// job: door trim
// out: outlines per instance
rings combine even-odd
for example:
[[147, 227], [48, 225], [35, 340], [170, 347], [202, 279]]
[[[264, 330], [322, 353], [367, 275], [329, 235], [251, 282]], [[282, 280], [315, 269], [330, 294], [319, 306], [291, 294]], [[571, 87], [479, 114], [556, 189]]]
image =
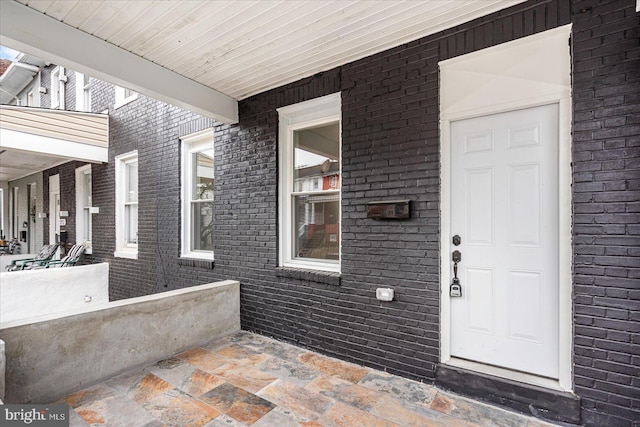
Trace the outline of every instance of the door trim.
[[[441, 187], [440, 238], [441, 318], [441, 347], [440, 362], [446, 364], [553, 389], [565, 391], [572, 391], [572, 349], [573, 345], [571, 292], [572, 288], [571, 187], [571, 126], [572, 104], [570, 83], [568, 77], [570, 73], [570, 58], [568, 42], [571, 32], [571, 24], [531, 36], [439, 63], [441, 80], [440, 113], [440, 141]], [[451, 211], [450, 184], [450, 126], [453, 121], [545, 105], [558, 103], [559, 111], [558, 160], [559, 214], [559, 380], [555, 380], [478, 363], [451, 358], [451, 312], [449, 286], [451, 280], [449, 255], [452, 251], [450, 215]], [[487, 51], [510, 58], [517, 56], [519, 47], [530, 47], [533, 43], [540, 42], [541, 48], [548, 51], [550, 41], [555, 42], [554, 47], [565, 62], [559, 68], [568, 75], [559, 75], [559, 82], [547, 91], [530, 94], [496, 97], [501, 101], [492, 105], [483, 105], [484, 100], [468, 102], [458, 110], [455, 105], [443, 105], [443, 82], [442, 74], [447, 72], [448, 64], [460, 64], [468, 57], [467, 66], [482, 56], [481, 52]], [[547, 67], [548, 63], [541, 63], [539, 67]], [[558, 43], [557, 40], [564, 40], [567, 44]]]

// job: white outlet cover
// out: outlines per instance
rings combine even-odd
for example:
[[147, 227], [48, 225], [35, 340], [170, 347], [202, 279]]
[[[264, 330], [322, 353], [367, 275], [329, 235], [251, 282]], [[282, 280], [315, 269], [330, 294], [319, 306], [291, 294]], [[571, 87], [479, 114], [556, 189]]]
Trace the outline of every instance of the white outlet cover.
[[378, 300], [385, 301], [392, 301], [394, 296], [394, 290], [390, 288], [377, 288], [376, 291], [376, 297]]

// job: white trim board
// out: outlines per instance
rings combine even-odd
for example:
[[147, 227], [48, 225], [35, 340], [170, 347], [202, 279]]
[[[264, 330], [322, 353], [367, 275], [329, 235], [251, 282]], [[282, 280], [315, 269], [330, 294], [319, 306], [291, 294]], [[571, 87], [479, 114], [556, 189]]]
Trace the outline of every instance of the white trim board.
[[5, 129], [0, 129], [1, 148], [27, 152], [31, 152], [52, 157], [63, 157], [69, 160], [85, 161], [99, 163], [104, 163], [108, 162], [108, 148], [75, 142], [62, 139], [37, 135], [29, 133]]
[[514, 372], [476, 363], [462, 363], [450, 355], [450, 319], [451, 311], [449, 289], [451, 279], [449, 255], [452, 251], [450, 221], [450, 126], [453, 121], [553, 103], [559, 104], [559, 263], [560, 267], [559, 278], [559, 379], [555, 381], [524, 374], [517, 375], [517, 380], [549, 388], [567, 391], [572, 391], [572, 378], [571, 223], [571, 77], [569, 40], [571, 33], [571, 24], [558, 28], [444, 61], [440, 62], [440, 130], [441, 190], [441, 362], [453, 366], [459, 366], [497, 376], [515, 378]]

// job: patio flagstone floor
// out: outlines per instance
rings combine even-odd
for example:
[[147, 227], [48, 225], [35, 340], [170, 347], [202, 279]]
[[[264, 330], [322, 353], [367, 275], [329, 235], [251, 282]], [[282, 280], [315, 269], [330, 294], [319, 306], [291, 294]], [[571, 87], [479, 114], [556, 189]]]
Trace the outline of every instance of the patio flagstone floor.
[[431, 386], [331, 358], [259, 335], [247, 332], [239, 332], [202, 347], [192, 349], [176, 356], [119, 376], [69, 395], [63, 400], [71, 406], [70, 426], [154, 427], [158, 426], [253, 427], [347, 427], [448, 426], [510, 426], [547, 427], [553, 425], [538, 420], [448, 393]]

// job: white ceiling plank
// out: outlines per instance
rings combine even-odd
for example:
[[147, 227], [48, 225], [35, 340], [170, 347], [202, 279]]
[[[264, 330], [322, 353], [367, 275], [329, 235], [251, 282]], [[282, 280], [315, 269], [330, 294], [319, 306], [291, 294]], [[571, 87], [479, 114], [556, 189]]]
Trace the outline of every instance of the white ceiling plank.
[[96, 29], [100, 28], [112, 19], [117, 13], [120, 6], [118, 1], [106, 1], [101, 8], [87, 18], [79, 27], [79, 29], [89, 34], [94, 35]]
[[211, 52], [219, 47], [219, 38], [222, 32], [228, 30], [231, 26], [241, 32], [241, 27], [237, 26], [236, 17], [245, 13], [251, 9], [251, 2], [227, 3], [225, 7], [220, 7], [220, 3], [209, 3], [206, 16], [201, 20], [190, 25], [181, 27], [174, 37], [162, 46], [149, 52], [147, 59], [164, 63], [169, 67], [176, 67], [181, 65], [185, 62], [181, 58], [189, 60]]
[[154, 61], [154, 54], [157, 50], [165, 51], [170, 49], [168, 45], [176, 44], [179, 49], [183, 44], [183, 40], [191, 33], [198, 33], [212, 26], [211, 20], [217, 15], [219, 9], [217, 3], [213, 2], [203, 2], [198, 7], [194, 7], [190, 4], [185, 4], [185, 9], [182, 13], [178, 9], [171, 13], [179, 13], [179, 18], [175, 19], [170, 22], [158, 22], [157, 24], [161, 25], [160, 30], [155, 36], [144, 41], [134, 52], [150, 60]]
[[[421, 19], [413, 10], [394, 7], [394, 3], [389, 2], [384, 10], [378, 7], [357, 14], [356, 22], [348, 21], [339, 21], [331, 25], [327, 25], [325, 33], [311, 32], [308, 37], [298, 39], [295, 45], [288, 43], [279, 47], [275, 52], [264, 51], [257, 55], [253, 55], [254, 65], [251, 72], [243, 75], [243, 84], [248, 84], [254, 82], [256, 78], [272, 77], [270, 71], [283, 71], [274, 69], [272, 64], [278, 63], [278, 60], [270, 60], [276, 55], [282, 58], [289, 58], [287, 70], [313, 69], [317, 59], [321, 61], [329, 57], [340, 55], [347, 50], [358, 53], [363, 49], [363, 45], [353, 46], [353, 41], [359, 39], [365, 40], [365, 45], [370, 44], [369, 39], [380, 38], [387, 31], [387, 27], [364, 25], [358, 25], [357, 22], [361, 20], [368, 23], [372, 23], [391, 18], [402, 24], [408, 18], [419, 20]], [[228, 70], [217, 68], [217, 75], [222, 77]], [[352, 55], [343, 57], [351, 59]], [[322, 67], [326, 70], [333, 67]], [[400, 24], [396, 28], [404, 28]], [[216, 73], [209, 73], [215, 77]], [[224, 83], [219, 87], [225, 87]], [[216, 85], [221, 83], [216, 81]]]
[[27, 0], [25, 1], [21, 1], [21, 3], [26, 4], [30, 7], [35, 9], [43, 13], [54, 3], [54, 0]]
[[180, 67], [189, 67], [193, 65], [189, 62], [194, 58], [202, 58], [196, 63], [209, 63], [214, 56], [217, 45], [217, 38], [218, 28], [228, 28], [234, 25], [234, 21], [235, 17], [252, 8], [254, 3], [247, 1], [232, 4], [228, 7], [223, 8], [213, 16], [204, 28], [196, 28], [200, 32], [195, 34], [193, 39], [186, 42], [179, 50], [171, 49], [162, 55], [162, 59], [158, 58], [158, 62], [162, 62], [168, 68], [180, 73]]
[[[304, 44], [308, 38], [305, 34], [328, 31], [332, 28], [344, 28], [344, 21], [351, 20], [358, 16], [366, 18], [369, 8], [364, 1], [349, 7], [347, 2], [334, 2], [330, 3], [318, 2], [312, 2], [311, 6], [319, 6], [318, 9], [307, 6], [305, 11], [294, 17], [287, 17], [287, 21], [280, 21], [280, 26], [273, 24], [268, 28], [259, 28], [250, 33], [246, 43], [233, 49], [222, 49], [215, 61], [207, 67], [200, 66], [185, 70], [184, 74], [195, 80], [207, 81], [221, 72], [220, 79], [227, 72], [233, 72], [239, 65], [253, 67], [261, 62], [261, 58], [274, 60], [279, 57], [285, 58], [284, 54], [288, 49]], [[305, 28], [305, 32], [301, 33], [296, 30], [300, 28]], [[323, 16], [322, 22], [318, 20], [318, 16]], [[297, 41], [292, 44], [292, 40]]]
[[[304, 60], [293, 60], [289, 62], [289, 67], [277, 74], [270, 72], [270, 65], [267, 61], [264, 66], [259, 66], [260, 62], [256, 63], [251, 74], [245, 74], [242, 83], [234, 85], [244, 87], [244, 92], [235, 91], [231, 89], [234, 83], [226, 84], [220, 82], [212, 83], [212, 85], [219, 88], [237, 99], [243, 99], [254, 94], [285, 84], [306, 76], [312, 75], [318, 72], [328, 70], [336, 66], [363, 58], [370, 55], [425, 36], [425, 22], [429, 22], [429, 13], [424, 12], [419, 14], [415, 13], [402, 21], [398, 21], [398, 25], [372, 32], [363, 32], [362, 27], [349, 34], [341, 34], [338, 45], [331, 46], [333, 51], [328, 50], [326, 45], [317, 45], [312, 52], [296, 49], [288, 51], [287, 55], [291, 58], [304, 58]], [[451, 27], [479, 16], [487, 15], [487, 8], [493, 7], [496, 11], [496, 2], [492, 5], [485, 1], [467, 3], [464, 12], [457, 11], [446, 11], [445, 15], [439, 16], [433, 26], [426, 26], [435, 32]], [[293, 80], [286, 77], [294, 75], [299, 76]], [[512, 5], [520, 0], [513, 0]], [[349, 57], [349, 61], [344, 60]]]
[[121, 42], [125, 39], [125, 32], [132, 30], [131, 22], [139, 22], [149, 6], [149, 2], [143, 1], [132, 1], [120, 0], [111, 2], [115, 6], [115, 13], [99, 27], [93, 29], [93, 35], [104, 40], [108, 40], [115, 45], [119, 45], [118, 40]]
[[[319, 51], [335, 52], [332, 46], [343, 43], [348, 34], [354, 30], [349, 28], [361, 28], [357, 25], [358, 21], [370, 22], [374, 17], [387, 15], [387, 8], [394, 9], [394, 3], [388, 2], [383, 10], [379, 4], [374, 8], [364, 2], [347, 9], [336, 11], [332, 14], [325, 17], [317, 30], [308, 31], [296, 38], [296, 44], [290, 42], [291, 35], [285, 34], [267, 45], [259, 47], [257, 51], [244, 55], [226, 63], [217, 63], [206, 70], [206, 74], [194, 75], [184, 73], [193, 79], [218, 84], [227, 76], [233, 73], [234, 68], [250, 67], [250, 71], [242, 74], [243, 82], [256, 75], [266, 76], [270, 70], [274, 69], [273, 65], [286, 60], [289, 68], [299, 61], [305, 63], [311, 58], [306, 56], [306, 52]], [[380, 29], [369, 29], [369, 31], [375, 31]]]
[[140, 35], [144, 32], [146, 28], [158, 19], [158, 17], [165, 15], [167, 11], [172, 9], [175, 5], [169, 1], [149, 1], [137, 0], [142, 4], [146, 6], [136, 15], [123, 24], [119, 31], [106, 40], [115, 45], [125, 48]]
[[[368, 7], [364, 9], [352, 8], [338, 12], [333, 20], [331, 16], [327, 17], [323, 31], [311, 31], [298, 37], [295, 44], [289, 42], [286, 37], [273, 44], [266, 49], [262, 49], [254, 54], [240, 58], [233, 64], [242, 66], [249, 56], [254, 64], [260, 64], [260, 73], [253, 67], [252, 72], [255, 76], [264, 73], [265, 67], [271, 68], [273, 64], [288, 57], [288, 67], [298, 62], [306, 63], [313, 56], [313, 52], [326, 53], [338, 52], [337, 46], [348, 45], [355, 31], [363, 34], [381, 32], [383, 28], [372, 26], [368, 24], [393, 15], [395, 10], [405, 14], [411, 15], [413, 11], [394, 7], [395, 3], [387, 2], [374, 8]], [[222, 76], [229, 72], [228, 64], [221, 64], [220, 66], [212, 67], [210, 71], [215, 69], [217, 73], [208, 72], [208, 76], [214, 76], [218, 74]], [[190, 77], [195, 79], [195, 75]], [[270, 58], [279, 58], [274, 60]]]
[[[236, 123], [238, 119], [238, 110], [237, 101], [226, 95], [173, 72], [104, 41], [73, 28], [16, 2], [1, 2], [0, 27], [1, 43], [11, 48], [34, 55], [72, 69], [111, 83], [130, 88], [143, 94], [226, 123]], [[39, 31], [31, 31], [34, 27]]]
[[137, 55], [144, 57], [151, 50], [156, 43], [160, 43], [169, 38], [173, 38], [177, 27], [188, 25], [188, 22], [193, 19], [194, 14], [198, 14], [200, 9], [207, 4], [200, 1], [188, 1], [186, 2], [170, 2], [174, 7], [157, 17], [154, 21], [147, 25], [143, 32], [138, 34], [135, 38], [131, 39], [121, 46]]
[[[80, 0], [69, 0], [65, 1], [55, 1], [43, 12], [47, 15], [62, 21], [67, 14], [71, 11]], [[29, 3], [30, 8], [32, 3]]]
[[214, 64], [218, 56], [221, 52], [221, 46], [232, 40], [237, 39], [238, 35], [243, 33], [245, 28], [260, 24], [264, 17], [269, 11], [278, 6], [278, 2], [264, 2], [262, 1], [244, 10], [240, 13], [236, 13], [229, 18], [229, 22], [222, 23], [219, 28], [214, 28], [215, 32], [215, 49], [205, 53], [201, 57], [201, 61], [197, 62], [181, 61], [181, 65], [175, 69], [177, 73], [187, 75], [189, 69], [203, 62], [206, 64]]
[[72, 27], [77, 28], [95, 13], [99, 11], [102, 7], [102, 1], [90, 0], [82, 0], [84, 1], [77, 2], [71, 10], [66, 15], [63, 20], [64, 23]]

